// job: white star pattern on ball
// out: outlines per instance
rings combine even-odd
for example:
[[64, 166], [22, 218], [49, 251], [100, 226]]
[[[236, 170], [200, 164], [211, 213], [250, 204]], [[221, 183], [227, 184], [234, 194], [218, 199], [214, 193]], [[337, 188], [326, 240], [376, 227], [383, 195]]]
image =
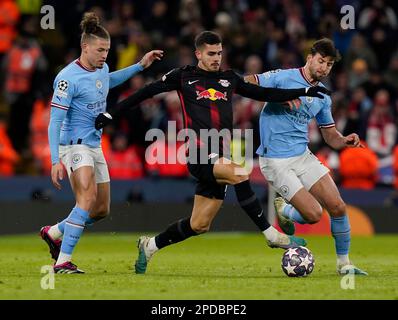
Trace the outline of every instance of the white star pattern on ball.
[[289, 248], [287, 252], [286, 251], [286, 255], [290, 258], [288, 259], [291, 259], [293, 255], [297, 255], [296, 249], [294, 248]]
[[300, 265], [301, 266], [305, 266], [306, 269], [308, 269], [309, 264], [313, 263], [312, 262], [309, 258], [309, 255], [307, 255], [302, 261]]
[[289, 261], [287, 265], [285, 268], [285, 271], [286, 269], [288, 275], [293, 274], [295, 274], [295, 270], [294, 272], [295, 266], [291, 266]]

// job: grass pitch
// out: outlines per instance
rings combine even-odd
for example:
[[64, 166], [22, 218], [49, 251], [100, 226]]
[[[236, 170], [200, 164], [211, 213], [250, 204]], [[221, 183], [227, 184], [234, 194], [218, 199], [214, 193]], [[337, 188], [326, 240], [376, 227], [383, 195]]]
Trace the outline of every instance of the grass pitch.
[[313, 252], [316, 263], [314, 272], [308, 278], [288, 278], [281, 269], [280, 264], [283, 250], [267, 248], [261, 234], [235, 233], [211, 233], [193, 238], [160, 251], [154, 256], [145, 275], [134, 275], [133, 266], [137, 253], [136, 244], [137, 234], [120, 234], [110, 233], [104, 234], [86, 233], [76, 248], [73, 261], [87, 273], [83, 275], [55, 275], [55, 288], [47, 290], [41, 288], [42, 277], [48, 275], [41, 272], [41, 267], [52, 263], [47, 247], [37, 235], [7, 236], [0, 237], [0, 299], [138, 299], [142, 300], [161, 299], [213, 299], [248, 299], [252, 300], [273, 299], [398, 299], [398, 235], [389, 236], [357, 237], [352, 240], [351, 260], [369, 273], [368, 277], [355, 277], [354, 290], [341, 288], [341, 277], [335, 273], [335, 264], [334, 243], [332, 237], [307, 237], [308, 247]]

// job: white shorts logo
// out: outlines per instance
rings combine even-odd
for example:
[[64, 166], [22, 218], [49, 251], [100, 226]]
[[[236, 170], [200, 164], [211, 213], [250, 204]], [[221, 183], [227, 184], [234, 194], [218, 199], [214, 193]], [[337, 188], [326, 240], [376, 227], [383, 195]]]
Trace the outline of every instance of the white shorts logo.
[[288, 186], [284, 185], [280, 187], [280, 192], [282, 196], [287, 196], [289, 192], [289, 190]]
[[75, 164], [79, 163], [82, 159], [82, 155], [80, 154], [74, 154], [72, 158], [72, 159], [73, 164]]

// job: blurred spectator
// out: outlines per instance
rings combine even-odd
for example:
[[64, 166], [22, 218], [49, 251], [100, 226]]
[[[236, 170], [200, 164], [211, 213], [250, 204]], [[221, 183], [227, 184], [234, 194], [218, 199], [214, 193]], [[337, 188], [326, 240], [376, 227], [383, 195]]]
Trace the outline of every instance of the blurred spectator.
[[7, 134], [7, 130], [5, 121], [0, 118], [0, 177], [8, 176], [12, 176], [15, 172], [14, 168], [16, 164], [19, 160], [19, 156], [16, 151], [15, 151]]
[[393, 87], [388, 84], [383, 78], [380, 72], [376, 71], [375, 71], [370, 74], [370, 75], [369, 79], [361, 84], [361, 85], [365, 90], [368, 96], [372, 99], [374, 99], [376, 93], [382, 89], [387, 90], [390, 96], [390, 98], [394, 99], [396, 97], [396, 93]]
[[370, 76], [368, 69], [368, 67], [367, 62], [363, 59], [358, 58], [354, 60], [351, 66], [351, 69], [349, 73], [349, 88], [352, 89], [362, 84], [368, 80]]
[[346, 67], [349, 68], [353, 63], [357, 59], [363, 59], [371, 70], [376, 70], [378, 67], [377, 57], [371, 47], [367, 43], [365, 37], [358, 33], [353, 36], [351, 44], [344, 58]]
[[391, 154], [395, 141], [397, 131], [395, 122], [392, 113], [389, 98], [389, 93], [385, 90], [381, 90], [376, 93], [374, 101], [374, 106], [370, 113], [367, 132], [367, 142], [370, 148], [377, 153], [378, 157], [384, 157]]
[[0, 3], [0, 63], [2, 58], [7, 51], [11, 48], [12, 43], [17, 33], [16, 30], [16, 26], [20, 16], [20, 12], [18, 7], [14, 0], [2, 0]]
[[341, 185], [345, 188], [351, 188], [369, 190], [374, 188], [377, 182], [378, 170], [378, 159], [375, 153], [367, 147], [365, 142], [361, 142], [364, 147], [362, 148], [347, 148], [342, 151], [340, 155], [340, 169]]
[[389, 68], [385, 73], [384, 75], [384, 79], [388, 85], [392, 86], [394, 88], [395, 92], [398, 92], [398, 52], [396, 52], [391, 59], [390, 63]]
[[134, 146], [128, 146], [128, 142], [127, 138], [124, 134], [118, 133], [114, 138], [112, 144], [112, 148], [108, 151], [107, 156], [107, 160], [110, 176], [113, 179], [121, 179], [125, 180], [132, 179], [138, 179], [144, 177], [144, 168], [139, 152], [138, 148]]
[[397, 16], [393, 9], [382, 0], [373, 0], [370, 6], [367, 7], [360, 13], [358, 23], [359, 28], [362, 29], [369, 38], [369, 43], [375, 52], [379, 63], [379, 67], [384, 70], [388, 64], [391, 54], [396, 46], [396, 33], [398, 26]]
[[3, 69], [6, 73], [5, 78], [5, 96], [10, 107], [9, 128], [9, 135], [15, 149], [19, 152], [23, 151], [26, 147], [27, 138], [29, 133], [29, 124], [33, 106], [36, 97], [43, 89], [45, 72], [47, 67], [47, 63], [38, 41], [35, 39], [36, 25], [37, 21], [34, 17], [25, 20], [20, 31], [19, 35], [10, 50], [5, 57], [3, 63]]
[[245, 74], [259, 74], [265, 71], [263, 68], [263, 64], [262, 61], [258, 55], [249, 55], [245, 62]]
[[352, 122], [351, 132], [356, 132], [360, 137], [364, 139], [366, 137], [367, 123], [370, 111], [373, 106], [372, 100], [366, 95], [366, 91], [361, 87], [356, 87], [351, 96], [351, 100], [348, 106], [348, 112], [349, 118]]
[[46, 175], [50, 175], [52, 166], [50, 149], [48, 142], [48, 126], [50, 118], [50, 100], [45, 101], [41, 99], [37, 99], [34, 103], [32, 115], [30, 122], [30, 147], [31, 151], [36, 163], [38, 171], [42, 174]]

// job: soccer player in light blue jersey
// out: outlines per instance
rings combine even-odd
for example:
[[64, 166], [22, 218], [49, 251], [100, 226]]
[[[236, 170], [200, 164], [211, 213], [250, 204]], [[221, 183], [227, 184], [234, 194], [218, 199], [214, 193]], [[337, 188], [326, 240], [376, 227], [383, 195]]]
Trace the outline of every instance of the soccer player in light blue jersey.
[[106, 110], [106, 101], [109, 89], [115, 87], [149, 66], [156, 60], [162, 59], [163, 51], [157, 50], [146, 53], [140, 62], [124, 69], [109, 73], [109, 68], [105, 62], [110, 48], [110, 35], [99, 23], [98, 17], [93, 13], [85, 13], [81, 25], [82, 30], [81, 43], [81, 56], [63, 69], [57, 76], [54, 82], [54, 92], [51, 104], [51, 115], [48, 132], [52, 163], [51, 179], [55, 187], [60, 190], [61, 186], [59, 180], [63, 180], [63, 169], [62, 162], [67, 171], [76, 200], [76, 204], [66, 219], [56, 225], [43, 227], [39, 233], [49, 246], [52, 258], [56, 260], [54, 267], [54, 273], [84, 273], [71, 262], [72, 253], [85, 227], [107, 216], [110, 209], [110, 180], [107, 165], [100, 145], [102, 130], [96, 130], [94, 124], [96, 116]]
[[[328, 95], [323, 99], [308, 97], [302, 97], [293, 101], [289, 101], [290, 109], [281, 107], [274, 103], [266, 103], [260, 115], [260, 128], [261, 144], [257, 151], [262, 172], [269, 183], [282, 197], [277, 197], [274, 202], [279, 224], [282, 230], [287, 234], [292, 235], [295, 231], [294, 222], [302, 224], [308, 223], [312, 224], [318, 222], [321, 218], [323, 206], [331, 216], [331, 231], [334, 238], [337, 257], [337, 270], [339, 274], [352, 273], [366, 275], [367, 273], [354, 266], [349, 260], [350, 236], [350, 227], [345, 204], [328, 170], [308, 149], [308, 126], [311, 120], [315, 118], [326, 143], [334, 149], [341, 149], [345, 147], [361, 147], [358, 135], [354, 133], [345, 137], [336, 130], [335, 124], [331, 113], [331, 100]], [[319, 82], [329, 75], [334, 63], [340, 59], [340, 54], [330, 39], [322, 39], [315, 42], [307, 59], [305, 66], [301, 68], [271, 71], [260, 74], [245, 76], [246, 80], [264, 87], [282, 88], [286, 89], [310, 85], [323, 85]]]

